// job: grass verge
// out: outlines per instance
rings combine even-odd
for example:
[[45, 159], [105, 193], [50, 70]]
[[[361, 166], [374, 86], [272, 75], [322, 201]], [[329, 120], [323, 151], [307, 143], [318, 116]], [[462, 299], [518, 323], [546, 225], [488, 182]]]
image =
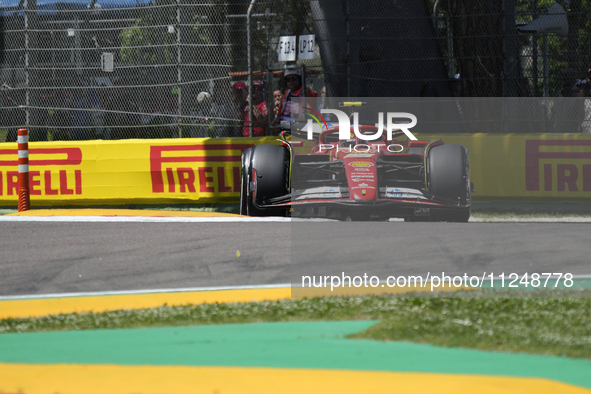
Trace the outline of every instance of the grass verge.
[[[552, 355], [591, 359], [591, 300], [587, 298], [570, 298], [576, 293], [566, 290], [553, 290], [553, 294], [560, 298], [479, 298], [497, 294], [491, 290], [479, 293], [475, 298], [475, 292], [462, 292], [454, 293], [460, 298], [439, 298], [415, 294], [398, 297], [353, 297], [285, 300], [272, 302], [174, 306], [163, 306], [158, 308], [141, 310], [123, 310], [100, 313], [87, 313], [56, 315], [37, 318], [0, 320], [0, 332], [7, 333], [64, 330], [110, 329], [188, 325], [291, 321], [354, 320], [376, 319], [382, 321], [365, 331], [350, 337], [390, 341], [408, 341], [446, 346]], [[577, 296], [591, 297], [591, 290], [578, 291]], [[525, 297], [536, 297], [535, 293], [528, 292]]]
[[517, 352], [591, 359], [591, 331], [589, 313], [591, 304], [588, 299], [482, 299], [475, 300], [460, 299], [437, 300], [419, 302], [406, 313], [394, 312], [379, 323], [362, 332], [351, 336], [357, 338], [391, 341], [404, 341], [433, 344], [438, 346], [470, 348], [491, 351]]
[[492, 210], [474, 211], [471, 212], [471, 217], [483, 220], [508, 220], [517, 219], [524, 220], [542, 218], [558, 219], [569, 218], [587, 218], [591, 217], [591, 211], [563, 211], [559, 210], [553, 211], [548, 210], [546, 211], [539, 211], [529, 212], [514, 210], [516, 211], [498, 211]]

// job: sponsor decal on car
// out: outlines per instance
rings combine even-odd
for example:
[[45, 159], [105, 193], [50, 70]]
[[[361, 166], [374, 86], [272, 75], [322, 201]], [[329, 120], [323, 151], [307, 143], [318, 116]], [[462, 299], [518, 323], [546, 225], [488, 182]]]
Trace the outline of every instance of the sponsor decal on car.
[[345, 158], [356, 158], [354, 157], [361, 158], [366, 158], [373, 157], [376, 155], [372, 154], [364, 154], [356, 153], [346, 154]]
[[323, 194], [323, 197], [328, 198], [334, 198], [337, 194], [336, 190], [335, 190], [331, 188], [331, 189], [326, 190]]
[[362, 161], [355, 161], [357, 162], [353, 162], [349, 163], [349, 166], [354, 167], [365, 167], [365, 168], [374, 166], [374, 164], [370, 162]]
[[423, 199], [427, 199], [420, 191], [415, 189], [405, 188], [386, 187], [384, 188], [380, 188], [380, 191], [385, 193], [386, 198], [404, 198]]
[[313, 188], [296, 190], [292, 193], [295, 197], [292, 199], [296, 201], [300, 200], [319, 199], [329, 199], [344, 198], [343, 194], [341, 191], [340, 187], [317, 187]]
[[403, 192], [400, 189], [396, 188], [392, 190], [388, 190], [386, 193], [387, 195], [395, 198], [399, 198], [403, 196]]

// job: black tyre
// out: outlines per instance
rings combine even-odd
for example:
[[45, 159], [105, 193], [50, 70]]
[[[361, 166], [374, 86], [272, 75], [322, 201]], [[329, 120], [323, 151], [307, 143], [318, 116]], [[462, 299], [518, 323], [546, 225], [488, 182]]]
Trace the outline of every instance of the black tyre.
[[[275, 145], [258, 145], [253, 147], [250, 156], [250, 171], [246, 174], [249, 182], [254, 181], [255, 189], [256, 205], [251, 192], [247, 192], [246, 209], [248, 216], [285, 216], [287, 211], [285, 208], [271, 208], [263, 209], [257, 208], [257, 205], [267, 205], [269, 199], [282, 196], [289, 193], [288, 187], [289, 167], [289, 153], [287, 149], [281, 146]], [[256, 174], [256, 180], [251, 180], [253, 169]]]
[[248, 205], [250, 174], [252, 173], [250, 164], [251, 162], [251, 150], [253, 149], [249, 148], [244, 151], [242, 155], [241, 174], [241, 181], [240, 204], [240, 215], [247, 215], [247, 209]]
[[428, 151], [427, 166], [427, 173], [428, 191], [434, 196], [462, 206], [468, 205], [468, 208], [460, 208], [444, 210], [431, 209], [431, 221], [467, 222], [470, 217], [471, 192], [470, 185], [469, 165], [467, 149], [464, 146], [455, 144], [447, 144], [434, 147]]

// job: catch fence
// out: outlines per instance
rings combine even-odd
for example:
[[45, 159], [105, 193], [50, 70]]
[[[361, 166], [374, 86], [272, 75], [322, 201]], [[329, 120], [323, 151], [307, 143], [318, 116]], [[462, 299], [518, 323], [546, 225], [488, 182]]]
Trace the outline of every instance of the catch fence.
[[[244, 128], [245, 98], [233, 85], [241, 81], [252, 96], [252, 81], [261, 80], [269, 113], [266, 134], [277, 134], [280, 128], [271, 124], [275, 116], [275, 91], [286, 91], [282, 69], [295, 66], [303, 69], [306, 87], [333, 97], [525, 97], [557, 97], [565, 80], [584, 80], [591, 65], [591, 4], [586, 0], [573, 0], [556, 8], [552, 2], [533, 0], [506, 0], [493, 2], [482, 0], [369, 1], [357, 0], [232, 0], [7, 0], [0, 7], [2, 31], [0, 141], [16, 141], [16, 129], [27, 127], [31, 141], [142, 138], [228, 137], [249, 135], [250, 128]], [[301, 37], [312, 34], [315, 41], [312, 59], [278, 60], [280, 37]], [[523, 28], [535, 19], [550, 15], [545, 29], [529, 30]], [[567, 68], [575, 69], [573, 74], [562, 74]]]

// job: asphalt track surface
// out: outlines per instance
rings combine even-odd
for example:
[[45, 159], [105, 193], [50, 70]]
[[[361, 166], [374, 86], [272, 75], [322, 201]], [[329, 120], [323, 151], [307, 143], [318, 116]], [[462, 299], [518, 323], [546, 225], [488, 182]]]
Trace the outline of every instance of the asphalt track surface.
[[[548, 272], [587, 276], [591, 273], [587, 250], [590, 223], [479, 223], [457, 224], [442, 223], [291, 221], [261, 222], [233, 216], [188, 218], [172, 213], [165, 219], [160, 212], [147, 217], [124, 217], [114, 212], [103, 212], [98, 216], [86, 217], [84, 212], [70, 212], [68, 217], [0, 217], [0, 318], [72, 312], [146, 308], [158, 306], [289, 298], [290, 289], [278, 285], [297, 281], [303, 275], [359, 275], [392, 275], [485, 274]], [[0, 356], [0, 392], [98, 394], [217, 392], [234, 393], [327, 393], [383, 392], [385, 386], [414, 393], [419, 385], [424, 392], [553, 393], [588, 393], [591, 386], [587, 378], [590, 366], [587, 360], [438, 348], [431, 345], [347, 340], [343, 335], [359, 331], [374, 322], [328, 322], [184, 327], [126, 330], [89, 330], [84, 332], [3, 334]], [[215, 290], [211, 287], [249, 287], [245, 289]], [[188, 291], [205, 286], [205, 291]]]
[[298, 283], [303, 275], [377, 275], [383, 280], [390, 275], [478, 275], [544, 272], [591, 275], [588, 235], [591, 231], [591, 223], [466, 223], [344, 222], [321, 221], [263, 222], [244, 221], [142, 222], [119, 222], [105, 216], [106, 222], [64, 221], [0, 221], [0, 296], [183, 288]]

